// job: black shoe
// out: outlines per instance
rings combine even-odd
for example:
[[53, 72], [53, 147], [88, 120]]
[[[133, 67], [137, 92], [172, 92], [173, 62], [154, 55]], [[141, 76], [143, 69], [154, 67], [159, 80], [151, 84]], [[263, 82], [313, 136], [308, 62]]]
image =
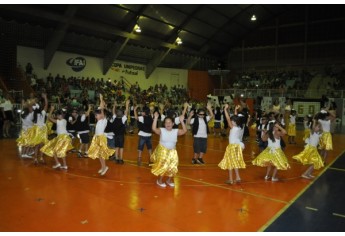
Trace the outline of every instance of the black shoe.
[[77, 154], [78, 158], [82, 158], [83, 156], [81, 152], [78, 152]]
[[124, 162], [121, 158], [121, 160], [118, 160], [118, 164], [124, 164]]
[[198, 164], [205, 164], [202, 158], [198, 158], [197, 161]]
[[193, 158], [192, 160], [192, 164], [198, 164], [198, 160]]

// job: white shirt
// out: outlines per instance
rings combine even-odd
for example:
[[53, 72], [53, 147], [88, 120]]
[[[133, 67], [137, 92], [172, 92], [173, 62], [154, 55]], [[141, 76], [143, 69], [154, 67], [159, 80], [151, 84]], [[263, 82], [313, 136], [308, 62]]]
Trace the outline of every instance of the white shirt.
[[168, 149], [175, 149], [177, 141], [178, 131], [178, 129], [173, 129], [169, 131], [165, 128], [160, 128], [161, 132], [160, 139], [160, 144], [162, 145]]
[[294, 116], [290, 115], [290, 124], [295, 124], [296, 122], [296, 116]]
[[319, 140], [322, 135], [322, 133], [319, 133], [315, 132], [309, 135], [311, 136], [308, 138], [308, 142], [307, 143], [312, 146], [315, 147], [317, 147], [318, 143], [319, 145]]
[[242, 149], [244, 149], [244, 144], [245, 143], [241, 142], [242, 141], [243, 133], [243, 129], [239, 128], [241, 127], [233, 126], [235, 127], [231, 128], [229, 135], [229, 144], [240, 144]]
[[22, 129], [25, 130], [33, 126], [33, 112], [29, 113], [23, 120], [22, 118]]
[[280, 142], [280, 138], [275, 138], [275, 142], [273, 142], [269, 137], [268, 139], [268, 147], [271, 148], [278, 149], [276, 148], [281, 148]]
[[64, 134], [68, 134], [67, 129], [66, 131], [67, 121], [64, 119], [60, 119], [62, 120], [57, 120], [57, 124], [56, 122], [57, 126], [56, 131], [57, 135]]
[[[207, 122], [206, 125], [203, 118], [198, 118], [199, 120], [199, 125], [198, 129], [197, 134], [194, 135], [194, 137], [201, 138], [207, 138]], [[210, 116], [206, 116], [206, 121], [208, 122], [210, 120]], [[194, 122], [194, 118], [192, 118], [190, 122], [191, 126]]]
[[39, 125], [37, 126], [42, 127], [46, 125], [45, 123], [46, 111], [44, 110], [42, 110], [41, 113], [37, 114], [37, 120], [36, 125]]
[[330, 132], [330, 127], [331, 123], [330, 120], [323, 120], [319, 119], [318, 121], [320, 122], [322, 126], [322, 130], [325, 132]]
[[107, 125], [107, 121], [108, 122], [106, 118], [102, 119], [101, 119], [97, 121], [95, 129], [95, 135], [103, 135], [104, 133], [104, 131]]

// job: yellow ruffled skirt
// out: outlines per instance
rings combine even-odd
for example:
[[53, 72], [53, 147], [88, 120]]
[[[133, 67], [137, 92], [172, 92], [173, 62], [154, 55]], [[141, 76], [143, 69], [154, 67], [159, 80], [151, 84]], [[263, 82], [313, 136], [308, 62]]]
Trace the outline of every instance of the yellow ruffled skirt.
[[33, 137], [30, 141], [29, 139], [29, 144], [30, 146], [34, 146], [44, 143], [42, 144], [46, 144], [48, 141], [47, 126], [45, 125], [41, 127], [34, 125], [33, 128]]
[[168, 149], [159, 143], [150, 158], [150, 160], [155, 163], [151, 164], [152, 167], [151, 172], [151, 173], [157, 176], [165, 176], [172, 177], [176, 175], [178, 171], [178, 155], [176, 149]]
[[95, 135], [92, 140], [91, 144], [88, 150], [88, 157], [92, 158], [90, 159], [102, 158], [106, 160], [108, 160], [110, 156], [112, 156], [115, 152], [115, 150], [113, 149], [108, 148], [107, 143], [107, 139], [105, 135]]
[[281, 148], [272, 148], [268, 147], [260, 153], [252, 162], [252, 164], [257, 166], [264, 167], [271, 165], [275, 166], [278, 170], [286, 170], [291, 167], [290, 166], [286, 157], [284, 153]]
[[32, 140], [34, 136], [34, 132], [33, 127], [31, 127], [25, 130], [22, 130], [19, 136], [16, 140], [17, 144], [17, 146], [25, 146], [29, 147], [30, 140]]
[[288, 132], [287, 130], [288, 136], [296, 136], [296, 125], [294, 124], [289, 124], [288, 127]]
[[333, 150], [332, 137], [332, 136], [330, 132], [323, 132], [321, 137], [320, 138], [319, 145], [319, 149], [329, 150]]
[[73, 149], [72, 142], [72, 141], [69, 135], [67, 134], [60, 134], [55, 138], [47, 142], [47, 143], [39, 150], [48, 156], [53, 157], [55, 153], [58, 158], [62, 158], [67, 156], [66, 155], [67, 151]]
[[293, 156], [292, 158], [297, 160], [303, 164], [304, 165], [312, 164], [314, 165], [314, 169], [319, 169], [323, 167], [324, 165], [321, 156], [320, 156], [316, 147], [309, 145], [307, 145], [303, 151], [297, 155]]
[[304, 141], [310, 137], [310, 134], [311, 132], [309, 128], [308, 129], [304, 129], [304, 134], [303, 141]]
[[218, 165], [220, 168], [224, 170], [229, 169], [233, 169], [246, 168], [246, 166], [243, 157], [242, 149], [240, 144], [229, 144], [226, 149], [224, 156], [222, 160]]

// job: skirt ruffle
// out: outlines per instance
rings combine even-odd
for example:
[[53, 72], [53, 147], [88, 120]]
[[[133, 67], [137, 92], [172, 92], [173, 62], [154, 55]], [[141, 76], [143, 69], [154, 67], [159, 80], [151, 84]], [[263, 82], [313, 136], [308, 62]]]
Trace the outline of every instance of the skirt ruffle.
[[240, 144], [229, 144], [227, 147], [222, 160], [218, 165], [220, 168], [224, 170], [229, 169], [235, 169], [246, 168], [246, 166], [243, 157], [242, 149]]
[[17, 145], [18, 146], [23, 146], [30, 147], [30, 141], [33, 139], [34, 135], [34, 131], [33, 127], [31, 127], [29, 128], [21, 131], [20, 136], [16, 139]]
[[320, 138], [319, 145], [319, 149], [329, 150], [333, 150], [332, 137], [332, 136], [330, 132], [323, 132], [321, 137]]
[[92, 158], [90, 159], [102, 158], [106, 160], [108, 160], [110, 156], [112, 156], [115, 152], [115, 150], [113, 149], [108, 148], [107, 143], [107, 139], [105, 135], [95, 135], [92, 140], [91, 144], [88, 150], [88, 157]]
[[271, 165], [275, 166], [278, 170], [286, 170], [291, 167], [290, 166], [286, 157], [284, 153], [281, 148], [276, 148], [276, 149], [268, 147], [260, 153], [252, 162], [252, 164], [257, 166], [264, 167]]
[[154, 151], [150, 158], [151, 161], [154, 162], [151, 166], [152, 166], [151, 173], [157, 176], [167, 176], [172, 177], [176, 175], [178, 171], [178, 155], [176, 149], [168, 149], [163, 146], [163, 145], [159, 144], [158, 145]]
[[47, 142], [40, 150], [42, 152], [48, 156], [54, 157], [54, 152], [58, 158], [62, 158], [67, 156], [66, 155], [67, 151], [73, 149], [72, 142], [72, 141], [69, 135], [67, 134], [60, 134], [55, 138]]
[[309, 145], [307, 145], [303, 151], [297, 155], [293, 156], [292, 158], [297, 160], [303, 164], [304, 165], [312, 164], [314, 165], [314, 169], [319, 169], [323, 167], [324, 165], [321, 156], [320, 156], [316, 147]]
[[33, 128], [33, 137], [30, 141], [29, 139], [29, 144], [30, 146], [34, 146], [44, 143], [42, 144], [46, 144], [48, 142], [47, 127], [46, 125], [40, 127], [36, 125], [34, 125]]

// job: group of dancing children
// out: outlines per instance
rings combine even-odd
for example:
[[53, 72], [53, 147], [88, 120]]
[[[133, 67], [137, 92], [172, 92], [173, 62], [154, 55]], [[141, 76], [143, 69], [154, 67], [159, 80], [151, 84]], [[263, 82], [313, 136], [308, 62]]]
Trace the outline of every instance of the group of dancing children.
[[[22, 148], [21, 157], [29, 157], [29, 152], [34, 151], [34, 164], [45, 163], [43, 154], [54, 158], [55, 162], [53, 169], [68, 169], [66, 158], [67, 152], [73, 149], [71, 131], [68, 127], [73, 124], [73, 130], [79, 138], [80, 142], [78, 156], [94, 159], [99, 159], [101, 167], [98, 172], [101, 176], [106, 174], [109, 168], [105, 160], [113, 160], [119, 164], [123, 164], [123, 152], [128, 111], [133, 110], [130, 116], [136, 119], [138, 128], [138, 154], [137, 163], [139, 167], [142, 163], [142, 154], [145, 144], [150, 155], [149, 164], [153, 175], [157, 176], [156, 184], [162, 188], [175, 186], [173, 178], [177, 175], [179, 159], [176, 147], [178, 137], [187, 133], [186, 123], [192, 126], [194, 156], [191, 164], [205, 164], [203, 157], [207, 150], [207, 138], [209, 131], [208, 123], [214, 116], [211, 105], [207, 105], [206, 109], [191, 110], [186, 117], [187, 111], [190, 107], [188, 103], [184, 103], [182, 114], [178, 115], [170, 110], [165, 111], [163, 105], [156, 110], [144, 108], [139, 116], [137, 112], [138, 106], [134, 105], [130, 110], [130, 101], [126, 100], [125, 109], [116, 109], [116, 101], [114, 104], [111, 117], [107, 119], [106, 104], [101, 93], [99, 99], [100, 103], [98, 108], [94, 110], [96, 123], [93, 137], [89, 148], [90, 128], [87, 118], [92, 110], [91, 105], [86, 112], [74, 109], [68, 121], [64, 118], [65, 112], [62, 108], [54, 112], [54, 106], [50, 107], [49, 114], [47, 114], [48, 103], [46, 94], [43, 93], [41, 102], [34, 100], [29, 100], [23, 103], [22, 120], [22, 128], [20, 136], [17, 140], [17, 145]], [[296, 135], [295, 116], [292, 109], [290, 116], [288, 131], [285, 130], [280, 117], [272, 113], [262, 116], [257, 126], [259, 145], [261, 152], [251, 163], [257, 166], [266, 167], [265, 180], [278, 181], [277, 170], [287, 170], [290, 166], [283, 150], [285, 146], [283, 136], [289, 134], [289, 143], [295, 143], [294, 137]], [[313, 170], [322, 168], [327, 157], [327, 152], [332, 149], [332, 137], [330, 133], [330, 122], [328, 118], [329, 114], [326, 110], [322, 110], [313, 117], [309, 116], [305, 120], [305, 138], [306, 146], [302, 152], [292, 157], [304, 165], [310, 165], [301, 176], [307, 179], [313, 179]], [[229, 175], [226, 184], [241, 183], [239, 169], [247, 168], [242, 154], [245, 147], [243, 140], [244, 128], [247, 123], [240, 105], [235, 106], [234, 114], [229, 113], [229, 105], [225, 104], [223, 109], [226, 121], [230, 128], [229, 137], [229, 143], [225, 151], [223, 158], [218, 165], [221, 170], [228, 170]], [[152, 132], [160, 136], [159, 143], [153, 152], [151, 138]], [[56, 137], [48, 140], [51, 125], [47, 125], [47, 120], [52, 124], [56, 124]], [[162, 123], [162, 128], [158, 124], [159, 118]], [[320, 155], [318, 149], [322, 150]]]

